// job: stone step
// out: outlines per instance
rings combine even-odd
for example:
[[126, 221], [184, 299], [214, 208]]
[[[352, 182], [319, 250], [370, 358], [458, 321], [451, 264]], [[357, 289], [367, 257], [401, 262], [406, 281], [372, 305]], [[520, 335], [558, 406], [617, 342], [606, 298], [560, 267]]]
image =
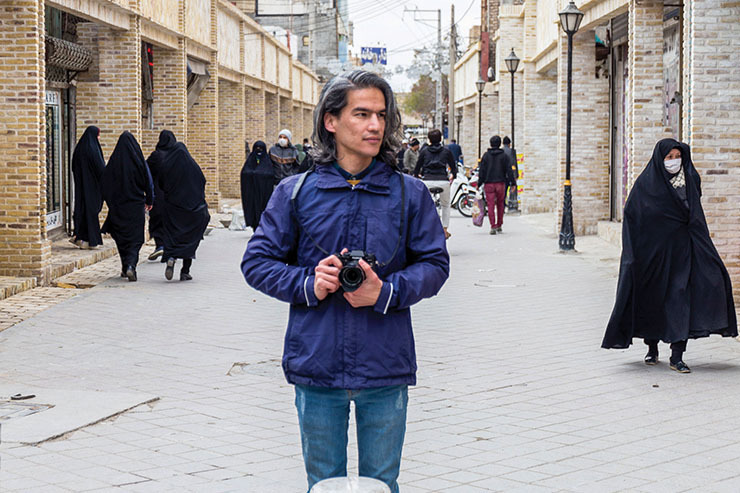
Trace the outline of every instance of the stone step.
[[620, 248], [622, 245], [622, 222], [606, 221], [600, 221], [598, 224], [598, 236], [604, 240]]
[[30, 277], [16, 277], [0, 276], [0, 301], [19, 293], [32, 289], [37, 286], [37, 282], [35, 278]]

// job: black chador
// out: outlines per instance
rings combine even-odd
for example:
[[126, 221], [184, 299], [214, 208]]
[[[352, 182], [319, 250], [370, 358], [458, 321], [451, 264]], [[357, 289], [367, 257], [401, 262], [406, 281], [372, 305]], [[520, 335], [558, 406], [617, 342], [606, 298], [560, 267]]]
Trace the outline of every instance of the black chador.
[[108, 205], [108, 215], [101, 231], [111, 234], [116, 243], [123, 267], [122, 276], [128, 277], [129, 281], [136, 281], [136, 268], [140, 249], [144, 242], [145, 206], [151, 206], [153, 202], [153, 186], [150, 173], [140, 147], [134, 136], [129, 131], [123, 131], [103, 173], [102, 186], [103, 197]]
[[[689, 146], [671, 139], [663, 139], [656, 146], [651, 160], [635, 182], [625, 206], [622, 237], [623, 245], [616, 301], [602, 344], [603, 348], [627, 348], [634, 338], [643, 338], [647, 342], [660, 340], [678, 345], [690, 338], [698, 338], [716, 334], [724, 336], [737, 336], [737, 322], [729, 275], [711, 239], [702, 207], [700, 178], [692, 163]], [[681, 158], [680, 169], [672, 174], [666, 168], [665, 158], [674, 149], [679, 149]], [[645, 363], [654, 364], [657, 360], [648, 361], [649, 353]]]
[[241, 171], [241, 197], [245, 223], [254, 230], [257, 228], [262, 213], [266, 207], [274, 187], [274, 173], [275, 167], [268, 154], [265, 143], [257, 140]]
[[[156, 247], [154, 252], [148, 257], [151, 261], [163, 255], [164, 241], [164, 235], [165, 237], [162, 208], [164, 194], [154, 178], [154, 191], [155, 197], [153, 206], [149, 213], [149, 232], [151, 237], [154, 238]], [[160, 134], [158, 142], [155, 149], [147, 160], [150, 170], [157, 167], [166, 153], [172, 150], [177, 142], [174, 134], [168, 130], [163, 130]]]
[[94, 247], [102, 244], [99, 217], [103, 202], [101, 190], [101, 179], [106, 167], [99, 141], [99, 127], [89, 126], [85, 131], [75, 148], [72, 160], [72, 168], [74, 183], [74, 234], [71, 241], [81, 248]]
[[[178, 142], [157, 152], [154, 159], [150, 159], [149, 164], [155, 181], [164, 194], [161, 201], [164, 236], [164, 253], [161, 261], [168, 263], [164, 274], [168, 280], [172, 278], [176, 258], [184, 259], [180, 280], [192, 280], [189, 270], [210, 219], [205, 197], [206, 180], [199, 166], [192, 157], [183, 143]], [[163, 131], [159, 138], [173, 140], [175, 135], [168, 131]]]

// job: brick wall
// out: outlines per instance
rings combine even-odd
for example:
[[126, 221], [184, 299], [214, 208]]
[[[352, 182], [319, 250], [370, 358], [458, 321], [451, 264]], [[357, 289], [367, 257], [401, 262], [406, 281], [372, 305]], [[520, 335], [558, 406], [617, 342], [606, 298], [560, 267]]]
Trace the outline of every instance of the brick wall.
[[[574, 35], [573, 48], [571, 155], [571, 172], [574, 230], [576, 235], [596, 234], [598, 221], [609, 219], [609, 79], [595, 77], [595, 33], [591, 30], [583, 30]], [[560, 35], [558, 41], [559, 56], [558, 63], [558, 94], [557, 98], [558, 116], [558, 197], [562, 197], [566, 163], [567, 67], [567, 37]], [[558, 222], [562, 215], [562, 200], [558, 200]]]
[[153, 129], [143, 128], [141, 143], [146, 158], [153, 151], [161, 131], [165, 129], [172, 131], [178, 140], [186, 143], [187, 133], [187, 90], [186, 53], [182, 39], [178, 50], [170, 50], [153, 46], [154, 73], [153, 78]]
[[218, 144], [219, 140], [218, 115], [218, 86], [219, 82], [218, 75], [217, 54], [213, 53], [211, 57], [209, 68], [210, 78], [195, 104], [188, 110], [187, 135], [187, 143], [189, 151], [202, 170], [207, 181], [206, 186], [206, 198], [209, 208], [217, 210], [219, 206], [219, 149]]
[[221, 196], [225, 198], [240, 198], [240, 172], [245, 160], [244, 155], [245, 125], [246, 121], [245, 106], [245, 93], [242, 85], [231, 81], [221, 80], [218, 87], [219, 95], [219, 175]]
[[306, 139], [307, 137], [311, 142], [311, 136], [313, 132], [313, 111], [307, 108], [303, 108], [302, 113], [303, 123], [305, 135]]
[[[490, 145], [490, 138], [494, 135], [500, 135], [501, 131], [500, 127], [501, 117], [501, 100], [500, 93], [492, 91], [493, 84], [488, 83], [483, 93], [482, 102], [481, 125], [481, 155], [486, 152]], [[500, 87], [500, 83], [496, 87]]]
[[100, 127], [100, 143], [106, 160], [111, 155], [121, 133], [126, 130], [130, 131], [137, 139], [141, 139], [141, 55], [140, 22], [138, 17], [131, 15], [131, 29], [127, 31], [120, 31], [90, 22], [79, 24], [78, 29], [79, 42], [94, 52], [95, 65], [88, 71], [78, 74], [77, 95], [77, 131], [79, 139], [87, 126], [94, 125]]
[[293, 107], [291, 99], [280, 96], [279, 99], [279, 117], [280, 125], [279, 123], [280, 130], [286, 128], [292, 132], [292, 144], [300, 143], [302, 138], [299, 124], [293, 120]]
[[651, 158], [655, 144], [661, 139], [672, 136], [663, 125], [663, 45], [664, 41], [663, 26], [663, 0], [645, 0], [638, 5], [634, 2], [630, 4], [629, 19], [629, 57], [627, 99], [628, 106], [627, 125], [629, 140], [629, 157], [630, 169], [628, 175], [629, 189]]
[[245, 124], [246, 139], [250, 145], [250, 149], [257, 140], [263, 140], [267, 145], [265, 125], [266, 122], [265, 117], [266, 113], [265, 106], [265, 94], [264, 90], [250, 87], [245, 87], [245, 113], [246, 117]]
[[522, 122], [517, 140], [517, 151], [523, 154], [524, 162], [520, 169], [523, 173], [523, 179], [521, 184], [524, 188], [521, 198], [523, 212], [529, 213], [556, 211], [558, 199], [557, 157], [558, 135], [557, 78], [535, 73], [534, 64], [525, 63], [523, 76], [524, 80]]
[[46, 203], [45, 144], [45, 74], [43, 33], [44, 19], [43, 2], [36, 0], [20, 0], [0, 5], [0, 135], [0, 186], [0, 275], [36, 277], [43, 284], [50, 264], [50, 245], [46, 237], [45, 220]]
[[[462, 148], [466, 166], [471, 167], [475, 167], [478, 158], [477, 153], [477, 144], [476, 142], [478, 129], [477, 128], [477, 97], [475, 101], [469, 102], [463, 106], [463, 119], [461, 120], [460, 137], [460, 144]], [[420, 139], [421, 143], [427, 138], [424, 135], [424, 139]]]
[[265, 142], [268, 149], [277, 142], [278, 133], [282, 128], [280, 125], [278, 95], [268, 92], [264, 92], [265, 104], [264, 114], [265, 126]]
[[736, 308], [740, 308], [740, 223], [738, 211], [740, 200], [740, 113], [740, 10], [737, 3], [720, 0], [704, 0], [687, 3], [685, 9], [684, 106], [685, 138], [692, 147], [693, 162], [702, 178], [703, 204], [712, 238], [730, 273], [733, 283]]

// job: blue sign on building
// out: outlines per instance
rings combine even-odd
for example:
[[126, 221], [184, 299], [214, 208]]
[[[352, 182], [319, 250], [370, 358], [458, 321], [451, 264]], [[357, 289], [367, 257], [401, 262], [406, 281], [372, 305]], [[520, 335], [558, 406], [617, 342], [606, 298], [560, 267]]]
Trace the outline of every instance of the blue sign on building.
[[361, 47], [361, 63], [364, 64], [368, 63], [373, 64], [378, 64], [387, 65], [387, 51], [385, 47]]

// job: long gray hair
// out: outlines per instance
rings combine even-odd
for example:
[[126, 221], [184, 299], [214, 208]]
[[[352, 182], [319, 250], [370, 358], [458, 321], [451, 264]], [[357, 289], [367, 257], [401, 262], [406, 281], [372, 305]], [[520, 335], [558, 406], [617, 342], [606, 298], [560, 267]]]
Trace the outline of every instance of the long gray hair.
[[337, 161], [337, 153], [335, 136], [324, 127], [324, 115], [328, 113], [337, 117], [348, 102], [348, 93], [352, 90], [368, 88], [377, 88], [383, 93], [386, 105], [385, 128], [380, 149], [377, 158], [391, 166], [396, 166], [396, 155], [401, 143], [401, 117], [391, 88], [386, 80], [376, 74], [363, 70], [355, 70], [335, 76], [324, 86], [313, 114], [314, 127], [312, 137], [314, 145], [310, 152], [312, 157], [317, 164], [329, 164]]

